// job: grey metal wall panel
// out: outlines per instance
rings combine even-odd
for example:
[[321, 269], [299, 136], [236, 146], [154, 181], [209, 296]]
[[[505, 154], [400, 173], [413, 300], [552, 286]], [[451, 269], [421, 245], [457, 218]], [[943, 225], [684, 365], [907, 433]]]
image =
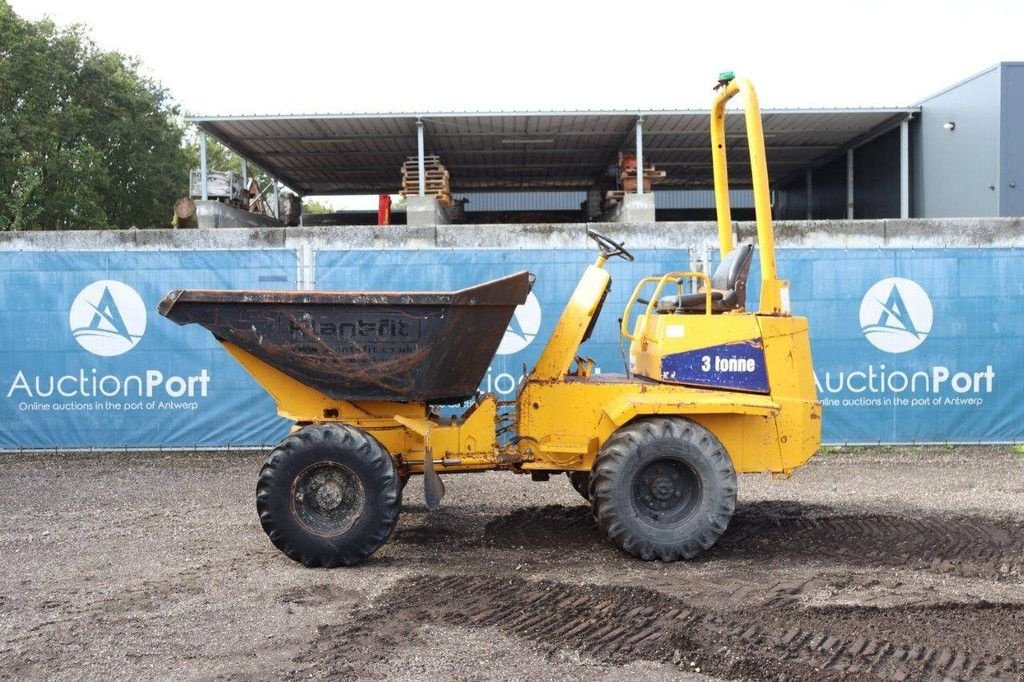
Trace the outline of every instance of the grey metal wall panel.
[[859, 219], [900, 218], [900, 132], [898, 128], [879, 137], [854, 151], [854, 218]]
[[[658, 209], [716, 209], [714, 190], [692, 189], [694, 190], [660, 189], [655, 185], [654, 192]], [[753, 191], [749, 189], [731, 189], [729, 193], [731, 209], [737, 209], [754, 208]]]
[[[1000, 90], [1001, 68], [997, 66], [921, 102], [920, 122], [916, 124], [916, 144], [912, 144], [912, 180], [915, 217], [978, 217], [999, 215], [999, 178]], [[943, 127], [948, 122], [956, 123], [952, 132]]]
[[777, 201], [773, 211], [773, 217], [777, 220], [801, 220], [806, 219], [807, 207], [806, 184], [805, 177], [801, 177], [777, 189]]
[[843, 155], [813, 172], [812, 198], [813, 204], [812, 219], [842, 219], [847, 217], [847, 170], [846, 157]]
[[532, 192], [489, 192], [455, 193], [454, 199], [469, 199], [465, 207], [466, 212], [537, 211], [556, 211], [579, 210], [580, 204], [586, 200], [586, 192], [582, 191], [547, 192], [541, 191]]
[[[580, 209], [580, 204], [586, 200], [586, 192], [578, 191], [548, 192], [535, 191], [531, 192], [478, 192], [458, 193], [454, 194], [455, 199], [468, 199], [465, 210], [470, 212], [539, 211], [567, 211]], [[693, 189], [694, 190], [661, 189], [656, 186], [654, 190], [658, 209], [715, 209], [715, 196], [713, 190]], [[745, 209], [754, 208], [752, 189], [732, 189], [730, 193], [730, 204], [733, 209]]]
[[1001, 75], [1001, 119], [999, 128], [1001, 141], [999, 156], [1000, 173], [998, 194], [999, 200], [999, 216], [1024, 216], [1024, 63], [1002, 64]]

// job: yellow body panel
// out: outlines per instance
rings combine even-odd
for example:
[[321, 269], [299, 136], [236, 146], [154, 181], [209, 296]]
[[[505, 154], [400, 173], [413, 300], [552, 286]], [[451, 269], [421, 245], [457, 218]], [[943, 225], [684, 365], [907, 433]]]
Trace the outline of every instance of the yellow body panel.
[[476, 471], [494, 468], [507, 462], [508, 456], [498, 449], [496, 436], [497, 402], [493, 395], [484, 396], [458, 419], [440, 419], [432, 415], [427, 405], [419, 402], [408, 403], [365, 401], [356, 402], [336, 400], [292, 378], [233, 344], [222, 342], [225, 349], [275, 398], [279, 415], [300, 425], [319, 422], [335, 422], [344, 423], [369, 432], [396, 458], [405, 473], [421, 473], [426, 443], [431, 443], [436, 468], [440, 471]]
[[[723, 442], [738, 472], [788, 473], [802, 464], [818, 449], [820, 442], [821, 407], [816, 398], [806, 318], [731, 313], [727, 315], [654, 315], [637, 329], [631, 355], [636, 358], [636, 378], [608, 375], [585, 378], [568, 377], [560, 381], [527, 381], [519, 398], [519, 432], [530, 451], [522, 468], [539, 470], [560, 469], [589, 470], [601, 445], [615, 430], [637, 418], [655, 415], [676, 415], [692, 419], [708, 427]], [[685, 386], [660, 382], [662, 355], [752, 339], [762, 344], [770, 389], [768, 394]], [[675, 329], [681, 325], [686, 329], [682, 336]]]
[[548, 343], [540, 356], [531, 376], [540, 379], [553, 379], [562, 377], [569, 369], [584, 335], [602, 299], [610, 280], [610, 274], [602, 267], [604, 259], [600, 257], [595, 265], [588, 266], [564, 309]]
[[708, 427], [719, 437], [732, 457], [737, 471], [782, 471], [783, 467], [776, 442], [775, 419], [780, 407], [768, 396], [698, 389], [628, 378], [623, 375], [602, 375], [588, 379], [569, 378], [561, 381], [526, 383], [519, 399], [519, 420], [520, 447], [528, 456], [522, 466], [527, 470], [590, 470], [599, 449], [616, 429], [638, 418], [654, 415], [675, 415], [690, 418]]
[[630, 353], [631, 373], [656, 380], [666, 379], [662, 373], [662, 356], [700, 349], [717, 345], [740, 342], [761, 337], [761, 332], [756, 317], [751, 314], [695, 315], [673, 314], [657, 314], [647, 317], [639, 316]]

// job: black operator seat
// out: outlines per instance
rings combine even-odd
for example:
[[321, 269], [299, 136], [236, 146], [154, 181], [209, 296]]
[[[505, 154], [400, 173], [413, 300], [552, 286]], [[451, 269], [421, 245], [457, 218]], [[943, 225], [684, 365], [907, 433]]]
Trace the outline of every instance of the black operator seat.
[[[720, 313], [745, 307], [746, 298], [746, 285], [753, 254], [753, 244], [744, 244], [735, 248], [721, 261], [711, 278], [712, 292], [712, 313]], [[660, 313], [681, 313], [688, 314], [705, 313], [706, 298], [703, 287], [698, 292], [663, 297], [656, 302], [656, 310]]]

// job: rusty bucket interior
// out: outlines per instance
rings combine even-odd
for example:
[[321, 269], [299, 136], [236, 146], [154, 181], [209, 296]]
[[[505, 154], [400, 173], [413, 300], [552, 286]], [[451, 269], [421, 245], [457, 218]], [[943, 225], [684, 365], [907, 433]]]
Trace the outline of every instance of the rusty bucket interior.
[[335, 399], [441, 403], [460, 403], [474, 395], [517, 307], [525, 302], [535, 277], [525, 271], [452, 292], [331, 292], [235, 290], [179, 290], [169, 293], [158, 306], [159, 313], [181, 325], [195, 323], [207, 328], [218, 340], [231, 343], [293, 378]]

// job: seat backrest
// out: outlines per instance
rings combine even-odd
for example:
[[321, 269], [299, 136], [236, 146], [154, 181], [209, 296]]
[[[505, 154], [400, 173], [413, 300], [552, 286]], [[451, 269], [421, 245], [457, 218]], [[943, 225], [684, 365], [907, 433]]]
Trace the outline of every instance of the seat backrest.
[[711, 278], [712, 289], [724, 291], [723, 304], [730, 308], [739, 308], [745, 306], [746, 294], [746, 284], [752, 260], [753, 244], [744, 244], [736, 247], [721, 261]]

